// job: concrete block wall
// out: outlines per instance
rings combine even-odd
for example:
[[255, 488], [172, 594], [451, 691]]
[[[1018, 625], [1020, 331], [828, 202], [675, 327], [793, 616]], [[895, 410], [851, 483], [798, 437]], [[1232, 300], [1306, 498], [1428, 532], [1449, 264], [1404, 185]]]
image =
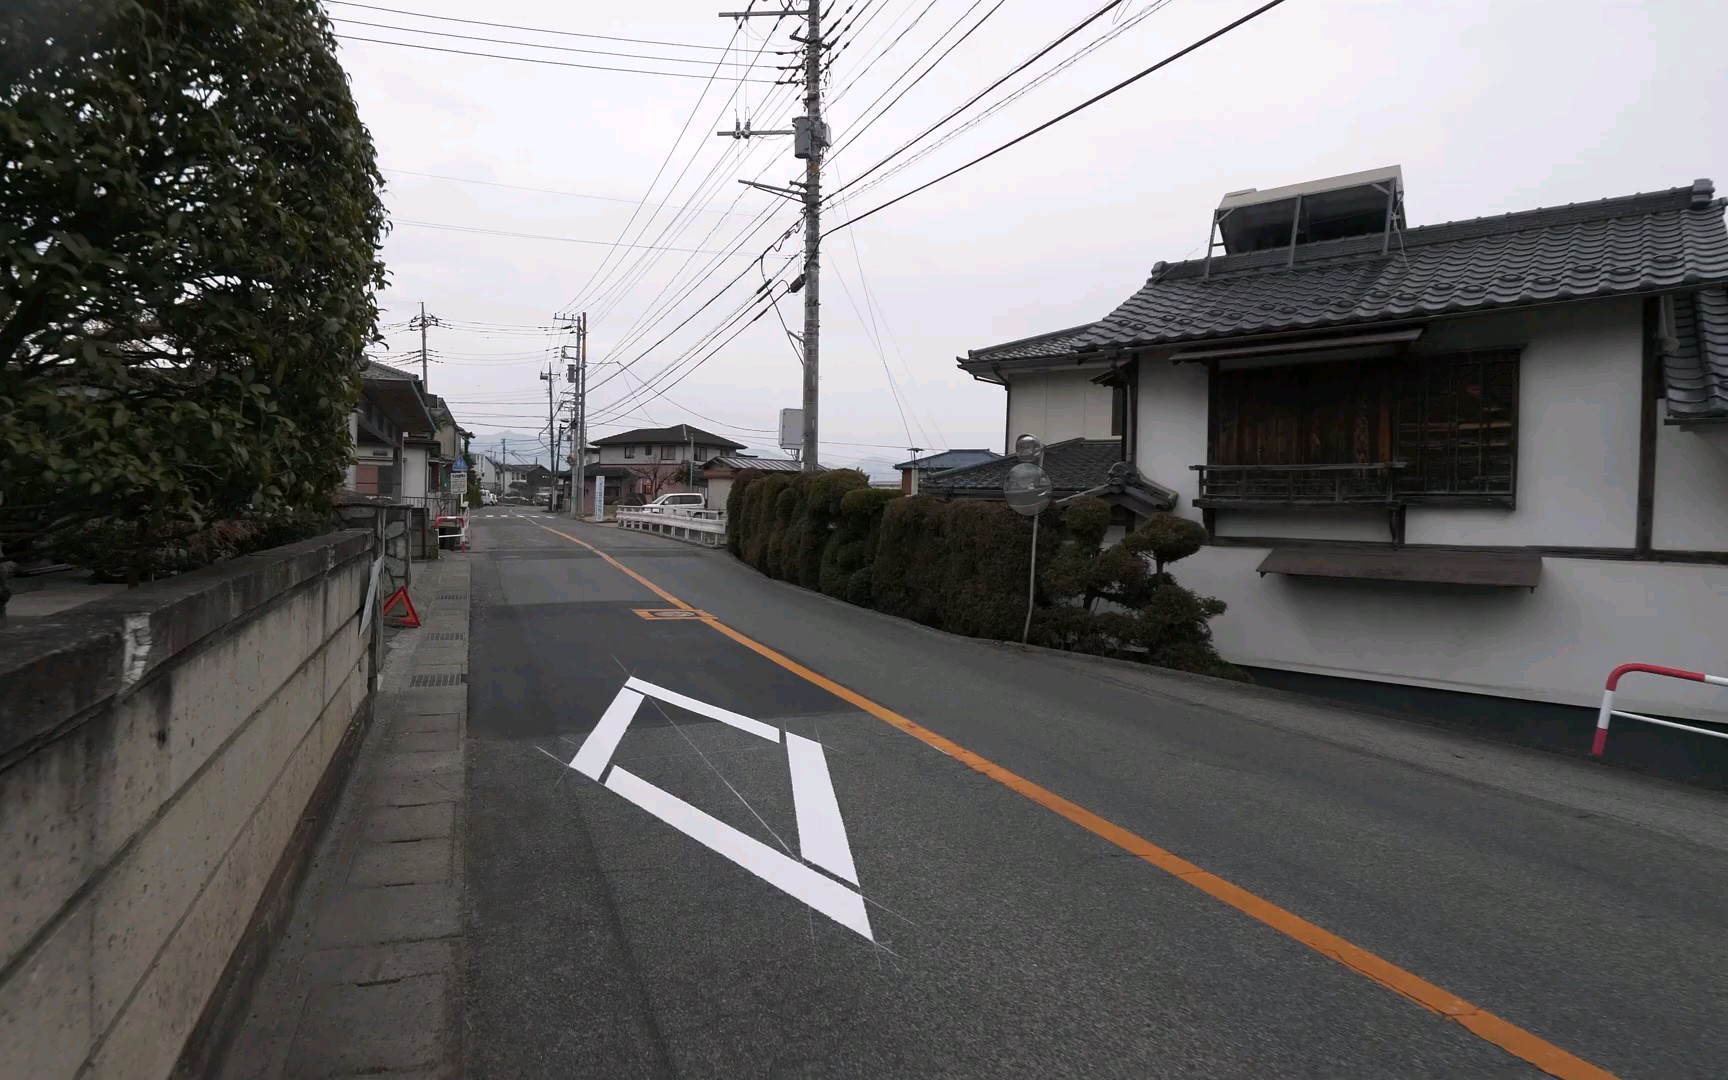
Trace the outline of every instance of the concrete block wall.
[[260, 909], [332, 760], [369, 717], [376, 653], [376, 619], [363, 636], [358, 626], [377, 544], [373, 531], [350, 530], [237, 559], [0, 633], [0, 1074], [46, 1078], [86, 1076], [150, 1080], [169, 1076]]

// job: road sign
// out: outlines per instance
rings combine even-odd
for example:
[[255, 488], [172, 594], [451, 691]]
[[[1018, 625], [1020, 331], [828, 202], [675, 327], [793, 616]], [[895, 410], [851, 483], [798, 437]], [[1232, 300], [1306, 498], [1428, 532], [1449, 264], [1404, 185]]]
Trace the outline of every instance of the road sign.
[[595, 480], [594, 507], [593, 517], [597, 521], [604, 521], [604, 495], [606, 483], [605, 475], [596, 475]]
[[468, 467], [465, 458], [459, 456], [451, 466], [451, 472], [456, 473], [468, 472]]
[[867, 939], [874, 941], [844, 826], [821, 744], [787, 731], [784, 738], [790, 774], [801, 861], [730, 826], [612, 762], [615, 751], [646, 697], [658, 700], [775, 743], [783, 742], [779, 728], [630, 676], [567, 765], [784, 892]]

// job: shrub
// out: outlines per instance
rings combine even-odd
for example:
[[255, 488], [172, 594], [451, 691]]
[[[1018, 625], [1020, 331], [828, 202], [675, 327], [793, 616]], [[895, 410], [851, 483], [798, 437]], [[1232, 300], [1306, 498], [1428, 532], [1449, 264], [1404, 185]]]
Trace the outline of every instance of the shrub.
[[942, 508], [928, 495], [916, 495], [891, 502], [884, 508], [875, 556], [872, 562], [872, 593], [875, 607], [885, 612], [928, 624], [933, 623], [940, 609], [941, 590], [944, 573], [942, 553]]
[[746, 510], [748, 517], [744, 551], [744, 559], [761, 572], [768, 573], [769, 544], [772, 537], [776, 502], [790, 482], [784, 474], [768, 474], [755, 484], [747, 494], [748, 504]]
[[[846, 488], [837, 501], [837, 517], [827, 542], [822, 549], [816, 587], [823, 593], [855, 603], [870, 604], [868, 574], [860, 579], [859, 571], [867, 569], [874, 556], [875, 543], [883, 509], [890, 500], [900, 497], [898, 491], [879, 490], [860, 485]], [[852, 598], [859, 589], [864, 589], [864, 599], [860, 601]]]
[[745, 492], [765, 474], [757, 470], [747, 470], [737, 474], [728, 493], [727, 503], [725, 508], [727, 516], [727, 548], [734, 557], [742, 557], [744, 537], [747, 527], [748, 515], [746, 511]]
[[1124, 546], [1131, 551], [1148, 555], [1154, 560], [1156, 574], [1164, 576], [1166, 566], [1194, 554], [1206, 541], [1206, 531], [1200, 523], [1168, 513], [1161, 513], [1124, 540]]

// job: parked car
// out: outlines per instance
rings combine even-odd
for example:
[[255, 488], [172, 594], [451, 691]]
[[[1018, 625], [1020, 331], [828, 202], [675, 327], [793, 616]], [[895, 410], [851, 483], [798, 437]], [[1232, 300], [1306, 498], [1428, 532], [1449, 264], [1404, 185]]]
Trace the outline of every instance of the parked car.
[[481, 494], [481, 504], [485, 506], [492, 506], [498, 504], [499, 498], [496, 492], [488, 490], [483, 490]]
[[686, 510], [700, 510], [705, 508], [705, 495], [698, 492], [690, 493], [673, 493], [662, 495], [644, 506], [643, 510], [653, 513], [663, 513], [669, 509]]

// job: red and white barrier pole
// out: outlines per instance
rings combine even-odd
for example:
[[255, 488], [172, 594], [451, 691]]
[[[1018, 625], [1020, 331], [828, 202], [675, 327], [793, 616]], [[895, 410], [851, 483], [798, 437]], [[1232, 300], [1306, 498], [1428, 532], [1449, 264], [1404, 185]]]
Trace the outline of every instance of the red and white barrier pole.
[[1638, 672], [1719, 686], [1728, 687], [1728, 677], [1719, 676], [1663, 666], [1629, 662], [1616, 667], [1608, 676], [1591, 749], [1592, 756], [1600, 756], [1604, 751], [1609, 725], [1614, 714], [1663, 726], [1721, 738], [1728, 738], [1728, 733], [1678, 724], [1643, 715], [1615, 710], [1613, 704], [1619, 681], [1626, 674]]

